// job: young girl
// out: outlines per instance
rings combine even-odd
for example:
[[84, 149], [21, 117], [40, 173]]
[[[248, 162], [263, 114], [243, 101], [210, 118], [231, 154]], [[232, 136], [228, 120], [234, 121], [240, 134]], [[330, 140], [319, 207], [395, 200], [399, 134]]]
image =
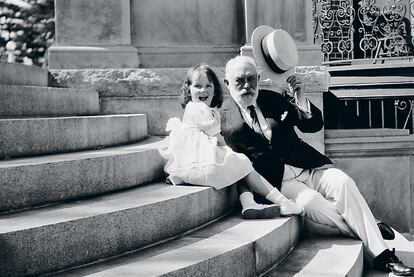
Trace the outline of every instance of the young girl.
[[243, 154], [234, 152], [226, 144], [220, 133], [220, 115], [217, 109], [221, 107], [223, 100], [223, 94], [217, 77], [211, 67], [205, 64], [199, 64], [189, 70], [183, 83], [180, 99], [181, 105], [185, 109], [182, 122], [177, 118], [170, 119], [167, 124], [167, 131], [170, 131], [168, 147], [160, 152], [167, 160], [164, 170], [169, 175], [167, 180], [173, 184], [179, 184], [184, 183], [211, 187], [218, 189], [231, 185], [240, 180], [253, 191], [265, 197], [276, 205], [264, 205], [255, 203], [252, 192], [243, 192], [240, 196], [242, 207], [242, 214], [244, 218], [268, 218], [280, 215], [284, 216], [299, 215], [304, 210], [294, 202], [286, 198], [264, 178], [254, 170], [248, 158]]

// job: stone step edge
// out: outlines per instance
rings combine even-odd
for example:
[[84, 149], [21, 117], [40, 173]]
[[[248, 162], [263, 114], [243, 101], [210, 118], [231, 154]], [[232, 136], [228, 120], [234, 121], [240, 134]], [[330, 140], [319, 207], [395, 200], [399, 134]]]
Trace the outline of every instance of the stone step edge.
[[28, 66], [23, 64], [13, 63], [0, 63], [0, 84], [30, 85], [35, 86], [48, 86], [48, 71], [47, 69], [35, 66]]
[[147, 116], [144, 114], [121, 114], [119, 115], [81, 116], [42, 118], [18, 119], [0, 119], [0, 128], [2, 131], [0, 134], [0, 159], [7, 159], [14, 157], [32, 156], [58, 153], [73, 152], [125, 144], [140, 141], [146, 138], [148, 134], [147, 125]]
[[49, 273], [41, 276], [60, 276], [62, 273], [65, 277], [68, 273], [70, 274], [74, 271], [76, 272], [86, 270], [91, 267], [99, 266], [104, 263], [109, 262], [120, 259], [130, 255], [134, 255], [138, 253], [152, 251], [152, 249], [157, 248], [164, 247], [164, 245], [170, 244], [177, 240], [190, 236], [194, 233], [201, 231], [206, 228], [219, 222], [226, 219], [228, 217], [240, 212], [239, 207], [234, 207], [218, 217], [202, 224], [179, 234], [163, 239], [157, 241], [153, 243], [143, 246], [139, 248], [116, 255], [98, 260], [90, 263], [84, 264], [78, 266], [72, 267], [57, 271]]
[[40, 86], [28, 85], [4, 84], [0, 83], [0, 88], [20, 88], [24, 90], [34, 90], [34, 92], [27, 92], [30, 93], [37, 93], [37, 91], [43, 92], [47, 91], [51, 91], [59, 93], [65, 93], [69, 92], [78, 93], [83, 93], [98, 94], [95, 90], [87, 88], [81, 88], [61, 87]]
[[[0, 276], [12, 276], [25, 274], [32, 275], [44, 274], [66, 268], [80, 265], [127, 252], [183, 232], [205, 223], [218, 217], [235, 207], [237, 200], [236, 187], [232, 186], [218, 191], [207, 187], [185, 186], [173, 186], [162, 183], [155, 183], [110, 194], [91, 199], [75, 201], [54, 206], [25, 211], [9, 215], [0, 216], [0, 240], [6, 242], [0, 256], [0, 272]], [[31, 239], [36, 236], [36, 240]]]
[[164, 136], [150, 136], [145, 139], [139, 142], [124, 145], [107, 147], [99, 149], [79, 151], [75, 152], [52, 154], [48, 154], [40, 156], [26, 157], [20, 157], [14, 158], [7, 160], [0, 160], [0, 168], [23, 166], [31, 165], [46, 164], [50, 164], [62, 162], [73, 161], [73, 160], [99, 158], [103, 157], [112, 156], [117, 152], [121, 154], [133, 152], [139, 152], [141, 151], [157, 149], [161, 147], [166, 146], [166, 141]]
[[57, 116], [50, 117], [42, 116], [44, 117], [39, 117], [11, 118], [2, 118], [1, 117], [0, 122], [7, 121], [32, 121], [30, 120], [36, 121], [43, 120], [47, 121], [52, 120], [57, 120], [78, 119], [88, 119], [103, 118], [120, 117], [118, 118], [124, 117], [141, 116], [145, 116], [145, 114], [141, 113], [132, 113], [130, 114], [115, 114], [107, 115], [109, 114], [97, 115], [89, 115], [75, 116], [71, 116], [55, 117]]
[[[171, 195], [172, 191], [179, 192], [178, 196], [196, 193], [205, 190], [212, 189], [208, 187], [194, 186], [185, 186], [179, 185], [175, 186], [168, 184], [163, 181], [156, 182], [147, 184], [140, 186], [101, 195], [97, 195], [94, 197], [63, 202], [58, 204], [45, 207], [40, 207], [33, 209], [15, 212], [15, 213], [0, 215], [0, 235], [25, 230], [35, 229], [36, 228], [69, 222], [81, 219], [90, 218], [133, 208], [146, 206], [151, 204], [165, 201], [175, 197], [178, 195]], [[78, 211], [80, 206], [85, 207], [95, 207], [103, 208], [107, 209], [99, 210], [100, 209], [85, 211], [81, 214], [76, 214], [72, 216], [66, 212], [73, 210]], [[158, 198], [150, 197], [147, 200], [144, 196], [149, 196], [155, 190], [166, 190], [167, 193]], [[129, 199], [131, 194], [139, 195], [141, 198], [136, 199], [131, 203], [124, 202]], [[40, 220], [40, 222], [36, 222], [30, 225], [26, 222], [32, 222], [36, 220]], [[118, 201], [117, 206], [110, 206]]]
[[334, 88], [329, 91], [339, 99], [344, 100], [374, 100], [389, 99], [405, 97], [412, 97], [414, 94], [414, 88], [338, 88], [338, 89]]
[[[344, 276], [357, 277], [362, 276], [364, 263], [363, 254], [363, 245], [361, 241], [354, 239], [342, 237], [313, 237], [309, 236], [301, 240], [289, 256], [282, 262], [272, 270], [261, 276], [269, 277], [278, 276], [291, 276], [298, 274], [301, 276]], [[341, 263], [335, 263], [332, 259], [336, 257], [335, 261], [341, 260]], [[329, 269], [327, 267], [328, 264], [333, 267]]]
[[[22, 158], [0, 161], [0, 180], [3, 192], [0, 196], [0, 214], [18, 211], [44, 205], [54, 205], [62, 201], [107, 193], [147, 183], [164, 177], [163, 168], [165, 161], [158, 153], [158, 149], [166, 145], [166, 140], [160, 137], [151, 137], [140, 142], [132, 144], [95, 150], [49, 155], [27, 158]], [[101, 176], [99, 172], [110, 172], [107, 178]], [[74, 174], [70, 172], [84, 170], [84, 174]], [[140, 161], [145, 159], [145, 163], [135, 164]], [[121, 167], [122, 170], [112, 170]]]
[[325, 129], [324, 131], [325, 139], [351, 138], [352, 137], [382, 137], [403, 136], [409, 136], [409, 130], [407, 129], [380, 128], [368, 128], [366, 129]]
[[357, 156], [370, 156], [374, 157], [402, 155], [406, 156], [414, 153], [414, 135], [397, 135], [395, 136], [371, 137], [346, 137], [325, 139], [325, 153], [332, 158], [343, 158]]
[[4, 118], [25, 117], [36, 116], [34, 117], [46, 116], [85, 115], [99, 114], [100, 110], [99, 97], [97, 92], [92, 90], [43, 87], [32, 86], [0, 85], [0, 105], [5, 106], [0, 112], [0, 117]]
[[401, 85], [414, 84], [414, 77], [412, 76], [364, 76], [334, 76], [330, 78], [330, 82], [329, 87], [332, 88], [341, 88], [350, 87], [354, 88], [356, 87], [377, 86], [396, 86]]
[[[365, 59], [360, 61], [360, 63], [356, 63], [351, 65], [333, 66], [328, 66], [327, 69], [333, 76], [338, 76], [333, 72], [343, 72], [341, 73], [352, 71], [352, 72], [357, 71], [371, 71], [375, 70], [384, 71], [384, 68], [391, 70], [398, 70], [404, 68], [408, 69], [413, 67], [413, 64], [407, 60], [407, 62], [398, 62], [392, 61], [389, 63], [384, 64], [379, 62], [377, 63], [366, 63], [367, 59]], [[376, 61], [374, 60], [380, 61], [384, 59], [379, 58], [374, 58], [369, 60]], [[342, 74], [341, 76], [354, 76], [352, 75], [346, 75]], [[362, 76], [361, 72], [358, 76]], [[369, 76], [368, 74], [363, 76]]]
[[[132, 268], [142, 276], [169, 276], [168, 273], [172, 273], [176, 276], [195, 276], [195, 272], [200, 276], [216, 276], [211, 272], [218, 271], [225, 276], [252, 276], [265, 271], [275, 263], [278, 263], [287, 256], [297, 243], [302, 222], [299, 217], [278, 218], [265, 220], [243, 220], [238, 212], [225, 217], [201, 229], [187, 233], [176, 240], [171, 241], [149, 248], [119, 256], [112, 260], [108, 260], [82, 267], [61, 272], [55, 276], [77, 276], [88, 272], [97, 272], [87, 276], [101, 276], [101, 272], [105, 276], [123, 276], [123, 269], [131, 273]], [[168, 259], [172, 259], [174, 263], [170, 263], [166, 266]], [[111, 263], [107, 267], [105, 263]], [[234, 275], [225, 274], [230, 272]], [[198, 255], [202, 257], [194, 257]]]
[[329, 144], [350, 143], [378, 143], [382, 142], [387, 143], [385, 142], [406, 141], [410, 141], [414, 140], [414, 136], [403, 134], [405, 135], [385, 136], [379, 136], [353, 137], [345, 137], [329, 138], [325, 140], [325, 143]]
[[[291, 254], [296, 248], [300, 242], [301, 240], [300, 236], [295, 246], [288, 251], [284, 257], [277, 262], [273, 264], [273, 265], [266, 269], [261, 273], [256, 276], [258, 277], [264, 277], [271, 272], [276, 269], [279, 265], [284, 263], [289, 257]], [[303, 234], [302, 232], [301, 234]]]

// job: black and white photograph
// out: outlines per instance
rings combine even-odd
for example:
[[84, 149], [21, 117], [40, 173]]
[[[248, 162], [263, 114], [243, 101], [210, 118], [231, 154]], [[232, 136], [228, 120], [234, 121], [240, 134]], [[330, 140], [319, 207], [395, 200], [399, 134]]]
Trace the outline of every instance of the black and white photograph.
[[414, 276], [414, 0], [0, 0], [0, 276], [89, 277], [340, 277]]

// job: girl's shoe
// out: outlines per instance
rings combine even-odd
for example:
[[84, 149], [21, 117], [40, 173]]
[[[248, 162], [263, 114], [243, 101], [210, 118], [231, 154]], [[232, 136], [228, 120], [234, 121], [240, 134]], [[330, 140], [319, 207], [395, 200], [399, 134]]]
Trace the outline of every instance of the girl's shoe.
[[248, 206], [250, 207], [243, 208], [242, 213], [242, 217], [245, 219], [269, 219], [277, 217], [281, 216], [280, 215], [280, 207], [277, 205], [271, 204], [273, 205], [269, 205], [254, 203], [255, 204]]
[[297, 204], [294, 200], [290, 199], [283, 201], [280, 205], [280, 215], [286, 217], [296, 215], [302, 215], [304, 211], [304, 208]]

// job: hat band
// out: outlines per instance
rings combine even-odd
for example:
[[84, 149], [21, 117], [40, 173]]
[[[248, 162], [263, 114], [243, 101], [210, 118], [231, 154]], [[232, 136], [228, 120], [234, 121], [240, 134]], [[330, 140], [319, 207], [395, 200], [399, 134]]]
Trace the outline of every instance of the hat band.
[[261, 43], [261, 48], [264, 55], [263, 56], [268, 66], [276, 73], [282, 74], [283, 73], [287, 71], [282, 69], [276, 64], [275, 64], [269, 53], [269, 51], [265, 42], [265, 39], [263, 39]]

